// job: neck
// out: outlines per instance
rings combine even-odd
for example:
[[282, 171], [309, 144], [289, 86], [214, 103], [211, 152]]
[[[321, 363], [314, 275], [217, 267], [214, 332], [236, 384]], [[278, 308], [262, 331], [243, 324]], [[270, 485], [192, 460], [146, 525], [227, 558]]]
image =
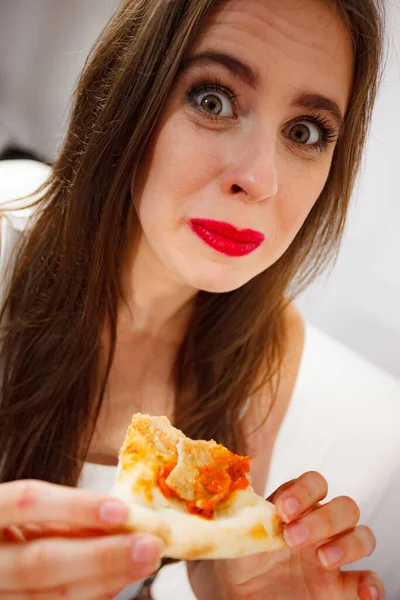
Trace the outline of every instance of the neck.
[[121, 285], [124, 301], [120, 308], [118, 318], [118, 327], [123, 336], [145, 336], [156, 341], [165, 341], [169, 343], [178, 344], [182, 341], [193, 309], [193, 304], [197, 291], [178, 280], [158, 259], [142, 236], [136, 248], [129, 248], [124, 254], [121, 270]]

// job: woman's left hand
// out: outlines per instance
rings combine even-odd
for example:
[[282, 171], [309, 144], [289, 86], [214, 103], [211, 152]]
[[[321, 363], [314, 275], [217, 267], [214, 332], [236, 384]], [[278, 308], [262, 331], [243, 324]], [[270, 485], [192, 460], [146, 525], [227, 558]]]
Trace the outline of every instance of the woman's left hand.
[[323, 505], [318, 503], [327, 496], [328, 487], [326, 480], [317, 472], [308, 472], [297, 479], [283, 485], [268, 499], [275, 504], [279, 515], [285, 523], [284, 536], [288, 547], [278, 551], [254, 555], [240, 559], [213, 561], [213, 573], [222, 598], [232, 600], [335, 600], [383, 600], [385, 593], [383, 584], [378, 575], [371, 571], [341, 571], [341, 567], [370, 555], [375, 549], [376, 541], [373, 533], [367, 526], [357, 525], [361, 513], [356, 503], [349, 497], [338, 497]]

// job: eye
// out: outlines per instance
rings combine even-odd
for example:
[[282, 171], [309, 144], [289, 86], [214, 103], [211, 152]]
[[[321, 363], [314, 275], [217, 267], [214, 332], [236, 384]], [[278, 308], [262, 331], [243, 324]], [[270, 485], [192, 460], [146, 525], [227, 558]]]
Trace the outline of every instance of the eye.
[[231, 107], [230, 102], [227, 98], [224, 98], [223, 94], [219, 93], [212, 93], [208, 92], [199, 95], [198, 98], [199, 106], [206, 112], [213, 116], [219, 117], [232, 118], [234, 113]]
[[294, 123], [288, 125], [285, 129], [285, 135], [299, 147], [307, 151], [314, 151], [321, 152], [327, 149], [329, 145], [336, 142], [340, 136], [340, 132], [331, 123], [328, 119], [323, 116], [320, 115], [316, 116], [302, 116]]
[[322, 136], [319, 128], [315, 125], [306, 121], [302, 121], [297, 123], [290, 127], [289, 134], [289, 138], [293, 141], [301, 145], [318, 145], [321, 141]]
[[229, 120], [235, 118], [235, 109], [237, 109], [237, 104], [236, 100], [238, 96], [230, 89], [224, 86], [217, 80], [213, 81], [204, 81], [187, 92], [187, 99], [190, 105], [200, 111], [205, 116], [215, 120]]

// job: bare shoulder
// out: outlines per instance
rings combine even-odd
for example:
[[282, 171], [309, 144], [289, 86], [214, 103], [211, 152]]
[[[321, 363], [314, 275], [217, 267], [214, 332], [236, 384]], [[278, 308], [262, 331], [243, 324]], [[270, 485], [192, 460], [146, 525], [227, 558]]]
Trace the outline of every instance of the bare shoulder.
[[299, 310], [293, 302], [289, 302], [284, 312], [284, 319], [286, 320], [288, 327], [292, 328], [294, 333], [304, 335], [304, 321]]
[[[279, 373], [277, 393], [271, 409], [271, 415], [279, 415], [283, 412], [285, 413], [295, 386], [301, 362], [303, 352], [305, 336], [305, 326], [304, 321], [298, 309], [294, 303], [289, 303], [286, 308], [282, 316], [282, 326], [285, 333], [286, 341], [285, 351]], [[263, 389], [258, 398], [261, 402], [258, 403], [264, 411], [267, 407], [272, 404], [272, 400], [268, 395], [267, 390]]]
[[304, 321], [298, 309], [294, 303], [289, 303], [284, 313], [283, 317], [287, 335], [287, 346], [285, 355], [283, 361], [281, 375], [281, 385], [288, 386], [293, 389], [295, 383], [297, 378], [303, 352], [305, 336], [305, 326]]
[[[251, 402], [250, 407], [243, 421], [244, 431], [248, 447], [248, 451], [252, 458], [252, 480], [255, 491], [262, 495], [266, 484], [270, 461], [276, 439], [288, 409], [296, 383], [302, 358], [305, 335], [305, 327], [303, 318], [295, 305], [291, 302], [286, 308], [282, 318], [287, 340], [286, 352], [283, 358], [279, 375], [279, 384], [277, 390], [276, 397], [272, 400], [269, 389], [263, 389]], [[268, 413], [268, 419], [264, 419]]]

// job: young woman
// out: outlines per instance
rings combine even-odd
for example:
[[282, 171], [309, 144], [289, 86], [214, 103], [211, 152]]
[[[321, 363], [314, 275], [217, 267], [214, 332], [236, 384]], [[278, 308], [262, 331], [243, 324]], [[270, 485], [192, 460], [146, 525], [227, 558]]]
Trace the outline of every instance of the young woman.
[[[274, 442], [288, 407], [302, 353], [303, 324], [290, 299], [319, 271], [338, 247], [367, 132], [378, 83], [382, 40], [380, 11], [373, 0], [226, 0], [125, 0], [97, 42], [77, 87], [76, 102], [66, 140], [36, 203], [33, 217], [16, 239], [3, 312], [0, 454], [2, 459], [0, 493], [0, 599], [110, 598], [131, 581], [140, 580], [155, 570], [161, 550], [160, 541], [141, 535], [102, 535], [108, 525], [125, 522], [126, 508], [97, 490], [82, 489], [82, 469], [90, 463], [113, 465], [132, 414], [138, 411], [167, 415], [191, 437], [212, 438], [253, 457], [252, 476], [256, 492], [263, 494]], [[328, 487], [320, 473], [308, 473], [282, 487], [272, 498], [285, 522], [286, 551], [231, 561], [208, 561], [190, 565], [189, 574], [196, 597], [217, 599], [380, 600], [385, 596], [379, 576], [371, 572], [341, 571], [341, 567], [372, 553], [376, 539], [370, 529], [358, 524], [359, 511], [355, 501], [343, 496], [321, 506]]]

